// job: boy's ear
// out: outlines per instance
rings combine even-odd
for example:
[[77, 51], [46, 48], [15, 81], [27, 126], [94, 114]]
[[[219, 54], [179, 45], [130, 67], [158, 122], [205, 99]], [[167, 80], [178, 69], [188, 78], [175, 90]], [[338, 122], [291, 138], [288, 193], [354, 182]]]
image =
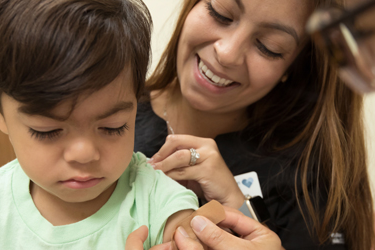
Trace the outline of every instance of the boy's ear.
[[0, 111], [0, 129], [3, 133], [8, 134], [8, 131], [4, 116]]

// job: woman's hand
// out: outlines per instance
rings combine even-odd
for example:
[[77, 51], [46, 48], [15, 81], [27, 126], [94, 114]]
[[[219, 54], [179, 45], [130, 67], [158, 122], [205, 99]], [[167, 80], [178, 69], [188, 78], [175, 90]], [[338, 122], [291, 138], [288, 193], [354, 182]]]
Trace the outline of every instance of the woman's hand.
[[[226, 211], [226, 219], [220, 223], [217, 226], [205, 217], [199, 216], [194, 217], [191, 222], [191, 226], [199, 239], [203, 243], [213, 250], [225, 250], [229, 249], [244, 250], [250, 249], [255, 250], [278, 250], [285, 249], [281, 246], [281, 242], [278, 236], [270, 229], [256, 221], [244, 215], [240, 212], [232, 208], [224, 207]], [[218, 227], [218, 226], [229, 229], [241, 236], [241, 238], [239, 238]]]
[[[126, 243], [125, 250], [144, 250], [143, 245], [144, 241], [147, 239], [148, 231], [147, 226], [142, 226], [131, 233], [128, 237]], [[204, 250], [203, 246], [197, 241], [192, 239], [185, 236], [186, 232], [181, 226], [176, 231], [174, 237], [177, 246], [179, 250]], [[173, 250], [172, 243], [168, 242], [158, 245], [154, 246], [149, 250]]]
[[[151, 159], [149, 163], [153, 165], [155, 169], [160, 169], [167, 175], [195, 192], [200, 198], [204, 198], [208, 201], [214, 199], [220, 202], [221, 204], [235, 208], [239, 208], [243, 203], [244, 199], [243, 195], [236, 182], [232, 174], [225, 163], [214, 140], [187, 135], [169, 135], [166, 140], [165, 144], [161, 148]], [[189, 165], [191, 156], [189, 148], [193, 148], [201, 155], [194, 166]]]
[[[125, 250], [143, 250], [143, 244], [146, 239], [147, 239], [148, 233], [148, 228], [145, 226], [141, 226], [141, 227], [131, 233], [128, 237], [126, 241]], [[172, 242], [167, 242], [169, 243], [164, 243], [153, 247], [149, 250], [172, 250], [171, 243]]]
[[[226, 219], [219, 224], [221, 226], [230, 229], [243, 237], [239, 238], [225, 231], [206, 218], [201, 216], [195, 216], [191, 222], [191, 226], [201, 242], [206, 245], [212, 250], [225, 250], [229, 249], [244, 250], [250, 249], [255, 250], [274, 250], [283, 249], [279, 237], [271, 230], [254, 220], [231, 208], [225, 208], [226, 212]], [[181, 227], [176, 230], [174, 239], [179, 250], [203, 250], [202, 245], [196, 241], [188, 237], [187, 233]], [[126, 243], [126, 250], [143, 250], [143, 243], [147, 237], [147, 228], [143, 226], [130, 234]], [[150, 250], [173, 250], [170, 242], [152, 247]]]

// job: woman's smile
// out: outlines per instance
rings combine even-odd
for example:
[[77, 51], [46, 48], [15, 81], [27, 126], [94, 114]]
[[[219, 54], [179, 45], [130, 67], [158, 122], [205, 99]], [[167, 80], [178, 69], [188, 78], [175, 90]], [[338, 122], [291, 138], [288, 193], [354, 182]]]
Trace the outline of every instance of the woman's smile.
[[[202, 91], [207, 95], [213, 94], [214, 95], [221, 95], [226, 93], [240, 86], [240, 84], [228, 79], [230, 77], [223, 77], [223, 74], [218, 73], [211, 67], [205, 64], [197, 55], [194, 65], [194, 76], [195, 80]], [[218, 83], [214, 82], [218, 80], [220, 81]], [[220, 82], [224, 81], [224, 83]]]
[[203, 76], [207, 78], [207, 80], [211, 81], [212, 84], [219, 87], [226, 87], [233, 83], [234, 83], [234, 81], [226, 79], [227, 78], [221, 77], [217, 75], [213, 72], [214, 70], [210, 68], [198, 57], [199, 64], [198, 65], [200, 71]]

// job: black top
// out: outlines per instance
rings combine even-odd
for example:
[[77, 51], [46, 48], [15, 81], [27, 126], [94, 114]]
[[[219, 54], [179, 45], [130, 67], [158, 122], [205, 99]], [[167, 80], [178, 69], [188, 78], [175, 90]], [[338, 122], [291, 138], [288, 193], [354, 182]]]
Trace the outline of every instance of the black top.
[[[310, 235], [298, 206], [295, 196], [294, 186], [294, 171], [293, 166], [285, 155], [281, 156], [272, 156], [262, 157], [257, 150], [257, 143], [250, 141], [246, 141], [245, 134], [238, 132], [219, 135], [215, 139], [216, 143], [223, 158], [234, 176], [253, 171], [257, 172], [259, 179], [265, 203], [272, 217], [267, 224], [270, 228], [277, 233], [280, 238], [285, 249], [307, 249], [341, 250], [348, 249], [342, 244], [334, 244], [329, 242], [323, 246], [319, 246], [318, 241], [313, 239]], [[138, 111], [136, 120], [135, 139], [135, 151], [143, 152], [148, 157], [152, 157], [163, 145], [168, 134], [168, 129], [165, 121], [154, 113], [149, 102], [138, 104]], [[302, 190], [298, 196], [303, 197]]]

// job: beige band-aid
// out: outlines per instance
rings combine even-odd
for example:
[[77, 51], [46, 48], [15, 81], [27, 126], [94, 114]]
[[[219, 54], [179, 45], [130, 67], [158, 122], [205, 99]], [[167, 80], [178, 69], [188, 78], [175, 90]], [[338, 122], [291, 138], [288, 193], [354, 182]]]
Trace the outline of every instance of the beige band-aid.
[[[204, 216], [215, 224], [217, 224], [225, 219], [225, 211], [221, 204], [217, 201], [216, 200], [212, 200], [203, 206], [181, 221], [176, 227], [176, 229], [180, 226], [182, 226], [185, 230], [189, 236], [189, 237], [193, 239], [197, 239], [197, 238], [193, 230], [190, 225], [191, 220], [197, 215]], [[174, 234], [173, 232], [172, 239], [172, 246], [173, 250], [177, 249], [176, 243], [174, 241]]]

